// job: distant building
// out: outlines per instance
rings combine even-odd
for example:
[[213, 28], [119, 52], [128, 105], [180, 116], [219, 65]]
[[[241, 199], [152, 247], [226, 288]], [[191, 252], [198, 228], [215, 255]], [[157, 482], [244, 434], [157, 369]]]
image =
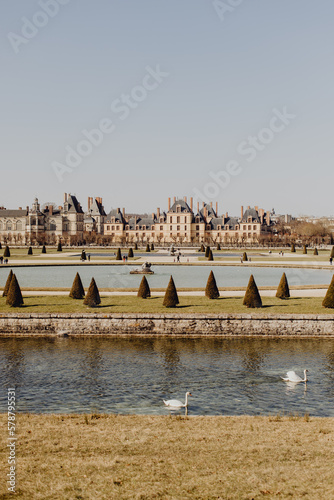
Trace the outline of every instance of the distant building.
[[101, 198], [88, 197], [88, 207], [85, 214], [76, 196], [65, 193], [63, 205], [58, 207], [53, 204], [45, 204], [42, 209], [36, 197], [30, 208], [14, 210], [0, 209], [0, 239], [2, 243], [17, 244], [26, 244], [43, 243], [54, 244], [60, 241], [65, 244], [72, 244], [90, 241], [94, 241], [93, 237], [98, 236], [108, 243], [120, 244], [131, 243], [159, 243], [164, 245], [177, 244], [196, 244], [200, 243], [215, 244], [259, 243], [263, 237], [267, 236], [272, 232], [273, 222], [270, 211], [248, 206], [246, 210], [241, 207], [240, 217], [232, 217], [227, 213], [218, 216], [218, 204], [201, 204], [194, 210], [192, 197], [187, 203], [187, 198], [168, 200], [167, 212], [158, 210], [154, 214], [134, 214], [127, 216], [124, 209], [116, 208], [106, 214]]

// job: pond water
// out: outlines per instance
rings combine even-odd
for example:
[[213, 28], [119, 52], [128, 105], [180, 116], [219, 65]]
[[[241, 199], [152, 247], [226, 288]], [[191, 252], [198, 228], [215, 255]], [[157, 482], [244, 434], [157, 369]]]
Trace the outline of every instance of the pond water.
[[[205, 287], [210, 271], [214, 272], [218, 286], [227, 287], [246, 287], [251, 274], [253, 274], [258, 286], [272, 286], [277, 287], [283, 272], [285, 272], [290, 285], [316, 285], [320, 284], [329, 285], [333, 274], [333, 270], [286, 268], [266, 268], [246, 266], [176, 266], [165, 266], [153, 265], [154, 275], [147, 275], [150, 287], [166, 287], [172, 274], [177, 287]], [[79, 272], [85, 287], [88, 287], [92, 276], [94, 276], [98, 286], [102, 288], [130, 288], [139, 286], [142, 276], [129, 274], [135, 267], [124, 264], [108, 266], [107, 265], [93, 266], [83, 265], [65, 266], [19, 267], [13, 268], [21, 287], [70, 287], [77, 271]], [[9, 266], [1, 266], [0, 271], [0, 286], [4, 286], [10, 269]]]
[[[47, 338], [0, 338], [0, 374], [1, 390], [0, 411], [6, 412], [7, 387], [16, 387], [18, 412], [53, 413], [66, 413], [99, 412], [126, 414], [168, 414], [169, 410], [164, 407], [162, 400], [174, 398], [183, 400], [186, 391], [191, 391], [193, 396], [190, 400], [188, 415], [266, 415], [279, 413], [334, 417], [334, 339], [211, 339], [123, 338], [105, 339], [107, 338]], [[290, 384], [281, 380], [287, 370], [294, 370], [301, 375], [306, 367], [309, 371], [309, 383]]]

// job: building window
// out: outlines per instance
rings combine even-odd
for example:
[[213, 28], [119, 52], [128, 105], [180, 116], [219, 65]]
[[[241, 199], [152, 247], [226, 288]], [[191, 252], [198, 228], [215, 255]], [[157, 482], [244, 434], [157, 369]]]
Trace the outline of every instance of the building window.
[[172, 223], [172, 216], [170, 216], [170, 223]]
[[115, 230], [115, 226], [112, 226], [111, 230], [112, 229], [113, 232]]
[[221, 226], [219, 224], [217, 227], [217, 230], [221, 230]]
[[184, 228], [184, 230], [187, 230], [187, 225], [185, 225]]
[[180, 223], [180, 216], [177, 216], [177, 223]]
[[255, 225], [253, 225], [253, 230], [256, 230], [257, 228], [257, 226]]
[[180, 226], [178, 225], [177, 227], [177, 231], [180, 231]]
[[177, 207], [177, 212], [180, 213], [181, 211], [181, 207], [179, 204]]
[[116, 228], [117, 232], [119, 229], [119, 225], [117, 225]]
[[199, 231], [199, 225], [196, 225], [196, 231]]
[[155, 226], [153, 224], [151, 227], [151, 230], [154, 230], [155, 228]]
[[170, 225], [170, 231], [172, 231], [172, 225]]
[[110, 231], [110, 226], [107, 226], [107, 231]]
[[251, 238], [251, 233], [248, 233], [248, 238]]
[[7, 230], [10, 231], [12, 230], [12, 223], [11, 222], [7, 222], [6, 227]]
[[249, 225], [248, 227], [248, 231], [250, 231], [251, 230], [251, 226]]
[[160, 231], [163, 231], [163, 226], [160, 226]]
[[243, 225], [243, 230], [246, 230], [246, 225]]

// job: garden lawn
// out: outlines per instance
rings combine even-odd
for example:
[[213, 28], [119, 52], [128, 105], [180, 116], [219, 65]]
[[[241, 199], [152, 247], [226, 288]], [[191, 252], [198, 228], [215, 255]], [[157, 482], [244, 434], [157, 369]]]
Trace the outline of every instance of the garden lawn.
[[83, 304], [83, 300], [75, 300], [65, 296], [33, 296], [25, 297], [23, 291], [24, 306], [17, 308], [13, 308], [6, 305], [6, 298], [0, 296], [0, 313], [102, 313], [127, 313], [131, 314], [138, 313], [175, 314], [244, 314], [266, 315], [275, 314], [334, 314], [334, 309], [327, 309], [321, 306], [323, 298], [319, 297], [305, 298], [292, 298], [285, 300], [281, 300], [274, 297], [262, 297], [263, 307], [259, 309], [250, 309], [242, 305], [244, 298], [222, 298], [211, 300], [202, 296], [179, 296], [180, 304], [174, 308], [166, 308], [162, 305], [163, 301], [163, 296], [142, 299], [135, 296], [102, 296], [100, 306], [91, 309]]

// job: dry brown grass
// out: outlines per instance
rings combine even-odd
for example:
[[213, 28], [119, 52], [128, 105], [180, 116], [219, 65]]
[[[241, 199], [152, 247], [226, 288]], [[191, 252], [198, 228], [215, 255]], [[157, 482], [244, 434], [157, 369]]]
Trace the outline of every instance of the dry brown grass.
[[[18, 459], [17, 498], [29, 499], [93, 499], [225, 499], [324, 499], [329, 500], [334, 498], [334, 419], [299, 417], [177, 417], [94, 415], [22, 415], [18, 414], [17, 455]], [[1, 434], [1, 477], [5, 478], [7, 472], [5, 448], [7, 434], [4, 430]], [[5, 480], [1, 482], [0, 499], [10, 498], [6, 491]], [[6, 414], [0, 416], [2, 429], [6, 429]]]

